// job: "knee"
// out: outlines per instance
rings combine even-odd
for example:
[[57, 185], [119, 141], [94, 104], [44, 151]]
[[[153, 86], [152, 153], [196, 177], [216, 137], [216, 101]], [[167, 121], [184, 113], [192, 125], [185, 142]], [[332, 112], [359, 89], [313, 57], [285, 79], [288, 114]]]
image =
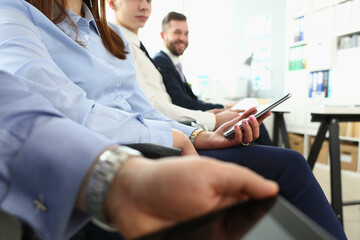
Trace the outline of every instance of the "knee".
[[311, 170], [307, 162], [303, 155], [296, 151], [290, 149], [286, 149], [285, 151], [284, 149], [284, 153], [288, 166], [294, 170], [298, 170], [298, 172], [305, 171], [310, 171], [311, 173]]

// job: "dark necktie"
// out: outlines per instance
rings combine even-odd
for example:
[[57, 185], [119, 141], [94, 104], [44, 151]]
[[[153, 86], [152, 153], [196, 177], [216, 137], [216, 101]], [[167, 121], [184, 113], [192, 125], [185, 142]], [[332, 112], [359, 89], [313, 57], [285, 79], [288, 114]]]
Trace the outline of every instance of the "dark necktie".
[[141, 41], [140, 44], [140, 48], [145, 54], [157, 69], [159, 70], [159, 69], [153, 60], [148, 53], [145, 47], [142, 43]]

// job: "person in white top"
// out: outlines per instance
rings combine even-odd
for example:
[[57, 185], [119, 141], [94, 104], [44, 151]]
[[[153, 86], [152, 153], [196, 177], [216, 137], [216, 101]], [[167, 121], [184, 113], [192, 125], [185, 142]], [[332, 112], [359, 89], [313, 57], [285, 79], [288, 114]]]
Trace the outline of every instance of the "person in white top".
[[172, 103], [171, 99], [167, 92], [164, 84], [162, 75], [150, 58], [145, 48], [142, 44], [138, 36], [138, 30], [144, 26], [151, 13], [151, 0], [141, 1], [115, 0], [108, 0], [109, 5], [115, 12], [115, 23], [119, 25], [126, 39], [130, 43], [130, 47], [135, 60], [138, 79], [142, 88], [150, 102], [156, 109], [171, 118], [180, 122], [197, 121], [200, 126], [210, 131], [216, 130], [222, 124], [239, 116], [239, 110], [234, 111], [221, 109], [206, 111], [196, 110], [192, 110], [178, 106]]

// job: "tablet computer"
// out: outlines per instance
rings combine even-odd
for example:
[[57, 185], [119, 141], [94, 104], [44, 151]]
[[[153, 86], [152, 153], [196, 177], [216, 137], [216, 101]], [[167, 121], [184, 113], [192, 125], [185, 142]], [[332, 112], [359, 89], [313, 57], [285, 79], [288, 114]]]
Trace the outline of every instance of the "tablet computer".
[[225, 240], [238, 240], [242, 239], [249, 240], [259, 240], [263, 239], [270, 240], [285, 240], [300, 239], [323, 240], [335, 240], [335, 238], [320, 227], [320, 226], [297, 209], [280, 196], [275, 197], [263, 200], [252, 200], [237, 204], [231, 207], [191, 220], [184, 222], [169, 228], [138, 239], [139, 240], [195, 240], [216, 240], [220, 239]]

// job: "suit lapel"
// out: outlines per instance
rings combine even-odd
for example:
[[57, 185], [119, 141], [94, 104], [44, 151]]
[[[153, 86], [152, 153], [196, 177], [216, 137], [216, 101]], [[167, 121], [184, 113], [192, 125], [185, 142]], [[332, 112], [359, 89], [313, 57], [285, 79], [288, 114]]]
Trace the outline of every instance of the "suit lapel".
[[172, 66], [172, 70], [176, 73], [177, 79], [177, 80], [182, 87], [185, 92], [192, 98], [197, 99], [197, 97], [193, 92], [190, 86], [187, 82], [186, 80], [186, 76], [184, 76], [185, 78], [185, 82], [186, 83], [182, 82], [181, 77], [176, 67], [173, 63], [169, 56], [163, 51], [161, 49], [160, 54], [168, 60], [169, 64], [170, 65]]

